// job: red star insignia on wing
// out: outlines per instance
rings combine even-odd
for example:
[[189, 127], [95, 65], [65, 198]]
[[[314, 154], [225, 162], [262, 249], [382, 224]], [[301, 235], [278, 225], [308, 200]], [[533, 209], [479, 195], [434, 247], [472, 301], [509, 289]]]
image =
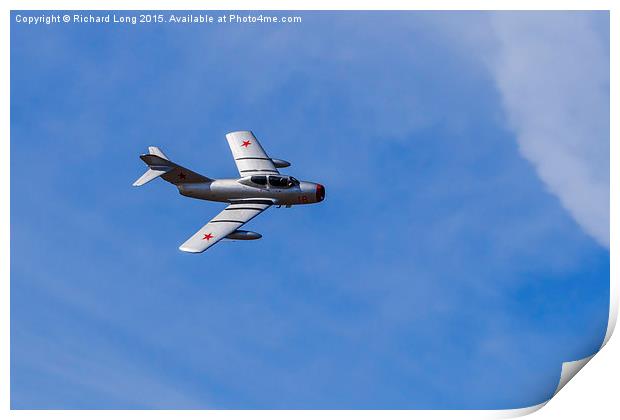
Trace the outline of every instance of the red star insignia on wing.
[[246, 148], [252, 143], [249, 141], [243, 141], [242, 145], [241, 146]]
[[207, 240], [207, 241], [213, 238], [214, 236], [210, 233], [206, 233], [208, 234], [204, 234], [203, 240]]

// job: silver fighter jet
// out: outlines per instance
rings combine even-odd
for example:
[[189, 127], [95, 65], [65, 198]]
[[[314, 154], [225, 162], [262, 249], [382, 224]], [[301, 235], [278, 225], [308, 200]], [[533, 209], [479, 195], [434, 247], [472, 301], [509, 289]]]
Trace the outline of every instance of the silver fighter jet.
[[182, 251], [199, 254], [223, 239], [244, 240], [260, 239], [263, 235], [253, 232], [238, 229], [272, 205], [291, 207], [293, 205], [318, 203], [324, 200], [325, 188], [320, 184], [298, 180], [291, 176], [281, 175], [277, 169], [291, 166], [287, 161], [269, 158], [251, 131], [237, 131], [225, 135], [241, 178], [233, 179], [212, 179], [189, 170], [173, 162], [157, 147], [151, 146], [148, 154], [139, 156], [148, 166], [148, 170], [132, 185], [140, 186], [160, 177], [176, 186], [182, 195], [193, 198], [228, 203], [227, 207], [178, 248]]

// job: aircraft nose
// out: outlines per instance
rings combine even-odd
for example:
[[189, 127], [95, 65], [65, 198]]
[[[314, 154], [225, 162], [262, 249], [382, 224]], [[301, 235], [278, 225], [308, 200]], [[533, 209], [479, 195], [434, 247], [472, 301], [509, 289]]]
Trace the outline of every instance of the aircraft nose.
[[316, 201], [319, 202], [323, 201], [325, 197], [325, 188], [323, 185], [319, 184], [317, 184], [316, 189]]

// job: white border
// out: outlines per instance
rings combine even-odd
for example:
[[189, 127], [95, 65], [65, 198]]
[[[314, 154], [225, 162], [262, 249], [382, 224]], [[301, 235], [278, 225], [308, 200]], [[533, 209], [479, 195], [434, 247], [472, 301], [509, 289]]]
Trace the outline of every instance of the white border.
[[[193, 0], [172, 1], [168, 0], [116, 0], [91, 2], [71, 0], [57, 1], [52, 5], [44, 1], [20, 1], [10, 0], [2, 4], [5, 13], [0, 25], [1, 31], [3, 64], [0, 68], [0, 74], [6, 94], [2, 96], [1, 125], [4, 139], [0, 155], [1, 162], [2, 194], [7, 200], [0, 210], [5, 221], [0, 227], [1, 244], [0, 262], [2, 281], [0, 318], [2, 325], [2, 336], [0, 342], [0, 413], [20, 418], [101, 417], [113, 414], [108, 411], [10, 411], [10, 353], [8, 344], [10, 339], [10, 181], [10, 121], [9, 117], [10, 101], [10, 10], [158, 10], [353, 10], [357, 9], [368, 10], [611, 10], [610, 48], [611, 54], [610, 84], [611, 88], [610, 167], [611, 173], [610, 232], [611, 266], [609, 322], [604, 344], [608, 343], [615, 326], [618, 310], [618, 280], [619, 275], [618, 254], [619, 227], [615, 215], [620, 214], [620, 202], [618, 191], [620, 176], [619, 162], [618, 101], [620, 94], [618, 83], [619, 30], [620, 16], [618, 2], [607, 0], [580, 1], [576, 0], [557, 1], [547, 0], [496, 1], [488, 0], [477, 0], [465, 2], [461, 0], [409, 1], [384, 0], [380, 2], [358, 1], [353, 5], [341, 0], [321, 0], [292, 3], [282, 0], [265, 0], [260, 2], [244, 0], [232, 0], [215, 4]], [[569, 384], [564, 391], [553, 398], [548, 407], [535, 415], [543, 418], [570, 418], [598, 413], [603, 418], [616, 417], [619, 411], [616, 394], [618, 379], [620, 346], [613, 342], [583, 370], [579, 384]], [[318, 415], [334, 418], [350, 417], [363, 418], [387, 417], [394, 418], [505, 418], [523, 415], [536, 411], [547, 403], [516, 410], [441, 411], [437, 410], [401, 411], [231, 411], [208, 411], [211, 418], [233, 418], [250, 416], [254, 418], [314, 418]], [[147, 416], [151, 418], [203, 417], [206, 411], [180, 410], [154, 411], [114, 411], [113, 415], [128, 418]], [[557, 393], [592, 357], [565, 364], [562, 368], [562, 374]]]

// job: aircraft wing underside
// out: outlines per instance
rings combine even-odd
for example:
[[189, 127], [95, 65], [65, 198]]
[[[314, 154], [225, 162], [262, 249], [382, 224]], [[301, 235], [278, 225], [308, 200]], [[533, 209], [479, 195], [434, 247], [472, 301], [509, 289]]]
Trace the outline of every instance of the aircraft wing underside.
[[279, 173], [274, 164], [251, 131], [237, 131], [226, 134], [226, 138], [241, 177], [252, 175], [267, 175]]
[[216, 216], [178, 248], [182, 251], [193, 253], [199, 253], [204, 251], [235, 231], [243, 225], [261, 213], [272, 205], [271, 201], [263, 199], [247, 199], [243, 201], [231, 204]]

